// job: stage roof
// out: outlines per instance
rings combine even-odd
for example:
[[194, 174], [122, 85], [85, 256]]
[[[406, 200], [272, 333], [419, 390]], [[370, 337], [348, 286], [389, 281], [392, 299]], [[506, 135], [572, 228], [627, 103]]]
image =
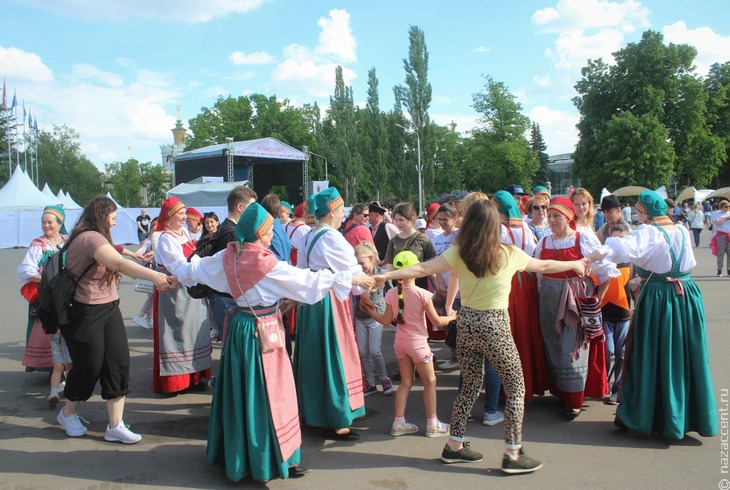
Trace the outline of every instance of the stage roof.
[[[306, 155], [302, 152], [274, 138], [270, 137], [246, 141], [232, 142], [231, 146], [233, 150], [234, 156], [245, 157], [269, 159], [281, 161], [302, 161], [306, 159]], [[225, 156], [225, 154], [228, 144], [224, 143], [201, 148], [182, 153], [175, 158], [175, 162], [204, 158]]]

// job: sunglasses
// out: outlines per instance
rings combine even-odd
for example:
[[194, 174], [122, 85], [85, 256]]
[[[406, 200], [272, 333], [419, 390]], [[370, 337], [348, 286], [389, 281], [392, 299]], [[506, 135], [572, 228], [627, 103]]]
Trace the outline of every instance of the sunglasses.
[[532, 208], [532, 210], [537, 211], [541, 210], [545, 210], [549, 207], [546, 205], [533, 205]]
[[365, 217], [369, 217], [369, 214], [367, 213], [359, 213], [361, 214]]

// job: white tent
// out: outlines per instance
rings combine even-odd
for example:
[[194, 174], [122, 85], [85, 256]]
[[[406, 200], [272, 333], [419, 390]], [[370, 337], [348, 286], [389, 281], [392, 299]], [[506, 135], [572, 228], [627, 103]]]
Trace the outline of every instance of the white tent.
[[79, 204], [74, 201], [69, 192], [66, 192], [65, 195], [67, 204], [66, 209], [84, 209]]
[[136, 218], [134, 217], [114, 199], [109, 191], [106, 196], [113, 201], [117, 206], [117, 216], [116, 225], [111, 230], [113, 239], [115, 244], [130, 243], [138, 243]]
[[195, 183], [188, 183], [180, 184], [167, 192], [167, 197], [175, 196], [187, 206], [226, 206], [227, 196], [234, 187], [243, 185], [248, 187], [249, 181], [240, 181], [238, 182], [217, 182]]
[[41, 192], [53, 200], [56, 201], [57, 204], [61, 204], [61, 202], [52, 191], [48, 185], [46, 182]]
[[70, 204], [62, 188], [61, 188], [56, 196], [56, 197], [61, 203], [65, 209], [79, 209], [75, 207], [70, 207]]
[[603, 188], [600, 195], [599, 203], [603, 201], [603, 198], [611, 194], [611, 193], [607, 188]]
[[41, 192], [33, 183], [24, 171], [18, 165], [11, 177], [5, 185], [0, 190], [0, 209], [7, 210], [33, 210], [38, 209], [42, 210], [46, 205], [57, 205], [58, 201], [52, 199]]

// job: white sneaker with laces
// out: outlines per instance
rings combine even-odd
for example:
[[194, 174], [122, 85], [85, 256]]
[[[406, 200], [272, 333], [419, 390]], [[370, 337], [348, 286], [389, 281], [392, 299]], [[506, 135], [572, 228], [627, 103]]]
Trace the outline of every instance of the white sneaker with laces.
[[144, 329], [148, 330], [152, 328], [152, 326], [143, 318], [139, 316], [135, 316], [132, 321]]
[[84, 436], [87, 432], [87, 428], [82, 423], [77, 413], [67, 416], [64, 415], [64, 408], [62, 408], [57, 417], [57, 420], [69, 436], [76, 437]]
[[485, 413], [483, 419], [482, 424], [486, 426], [493, 426], [499, 423], [504, 421], [504, 413], [500, 411], [496, 411], [492, 414], [488, 413]]
[[113, 442], [121, 442], [125, 444], [133, 444], [139, 442], [142, 438], [142, 436], [133, 432], [125, 425], [123, 421], [122, 421], [114, 428], [110, 428], [107, 426], [104, 438], [106, 441]]

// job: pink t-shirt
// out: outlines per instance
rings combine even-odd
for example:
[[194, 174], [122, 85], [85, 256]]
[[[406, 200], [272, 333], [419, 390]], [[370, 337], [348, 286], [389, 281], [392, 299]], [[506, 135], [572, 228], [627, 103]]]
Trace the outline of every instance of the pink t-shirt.
[[[403, 313], [403, 318], [406, 324], [396, 324], [396, 338], [406, 338], [416, 340], [428, 340], [428, 335], [426, 321], [425, 310], [427, 303], [431, 300], [433, 293], [416, 286], [403, 286], [403, 300], [404, 304]], [[390, 305], [395, 318], [399, 311], [397, 286], [387, 292], [385, 298], [386, 305]]]
[[[105, 277], [107, 271], [106, 267], [97, 262], [78, 283], [74, 298], [78, 302], [91, 305], [108, 303], [118, 299], [118, 289], [116, 283], [107, 284]], [[101, 234], [90, 230], [77, 236], [68, 247], [66, 257], [66, 267], [75, 277], [79, 276], [94, 259], [95, 252], [103, 245], [110, 245], [109, 241]]]

